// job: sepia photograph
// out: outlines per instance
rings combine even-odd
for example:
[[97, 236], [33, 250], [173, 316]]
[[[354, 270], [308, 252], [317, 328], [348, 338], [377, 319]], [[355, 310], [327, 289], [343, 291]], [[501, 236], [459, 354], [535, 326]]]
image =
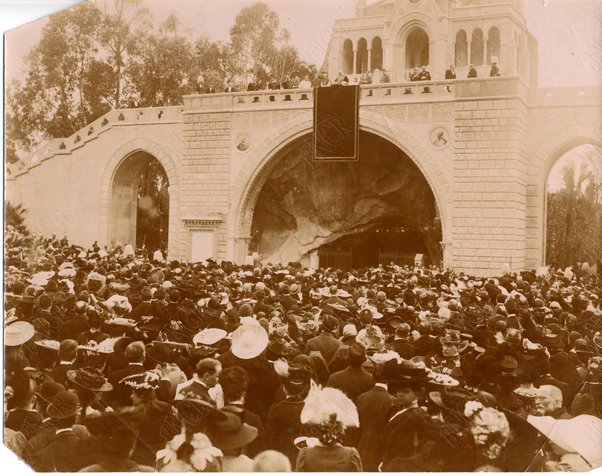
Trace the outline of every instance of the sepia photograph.
[[0, 2], [0, 17], [28, 18], [6, 26], [3, 39], [4, 210], [3, 455], [8, 473], [72, 472], [590, 472], [602, 467], [602, 0], [51, 0], [35, 2]]

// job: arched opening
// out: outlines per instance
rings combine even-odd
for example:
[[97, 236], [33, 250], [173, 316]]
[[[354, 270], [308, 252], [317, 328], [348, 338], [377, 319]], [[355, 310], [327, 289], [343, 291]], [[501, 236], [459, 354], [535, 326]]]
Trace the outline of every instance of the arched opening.
[[484, 48], [483, 33], [480, 28], [476, 28], [472, 33], [471, 46], [470, 62], [475, 66], [480, 66], [484, 64], [483, 58], [484, 54]]
[[491, 27], [488, 34], [487, 51], [487, 64], [492, 64], [492, 57], [497, 57], [499, 62], [500, 48], [500, 38], [499, 29], [496, 27]]
[[373, 71], [376, 69], [382, 69], [383, 65], [383, 58], [382, 41], [380, 37], [377, 36], [372, 39], [371, 46], [371, 59], [370, 70]]
[[461, 30], [456, 33], [455, 54], [455, 67], [464, 67], [468, 65], [468, 53], [467, 36], [465, 30]]
[[562, 155], [554, 164], [548, 176], [546, 202], [546, 263], [556, 268], [569, 266], [584, 262], [593, 263], [602, 257], [602, 147], [585, 144], [574, 148]]
[[329, 251], [345, 250], [351, 257], [347, 267], [375, 266], [381, 261], [403, 263], [413, 259], [416, 253], [424, 254], [429, 263], [439, 263], [442, 257], [441, 242], [441, 225], [433, 192], [417, 165], [398, 147], [377, 135], [360, 130], [359, 160], [353, 162], [315, 163], [304, 153], [311, 144], [311, 135], [307, 134], [292, 142], [275, 156], [273, 164], [254, 205], [249, 252], [257, 252], [263, 261], [287, 263], [294, 260], [308, 263], [310, 254], [319, 251], [322, 265]]
[[368, 55], [367, 42], [365, 38], [361, 38], [358, 42], [357, 53], [357, 61], [355, 74], [356, 73], [360, 74], [368, 70]]
[[167, 175], [163, 166], [153, 155], [143, 151], [138, 151], [125, 158], [116, 169], [111, 186], [110, 213], [110, 242], [113, 246], [118, 243], [123, 245], [130, 243], [151, 253], [158, 249], [166, 252], [168, 244], [169, 222], [169, 184]]
[[425, 31], [420, 28], [414, 28], [407, 37], [406, 44], [406, 68], [411, 68], [425, 66], [429, 64], [429, 38]]
[[353, 73], [353, 44], [350, 39], [346, 39], [343, 44], [342, 57], [342, 63], [341, 68], [344, 74], [349, 74]]

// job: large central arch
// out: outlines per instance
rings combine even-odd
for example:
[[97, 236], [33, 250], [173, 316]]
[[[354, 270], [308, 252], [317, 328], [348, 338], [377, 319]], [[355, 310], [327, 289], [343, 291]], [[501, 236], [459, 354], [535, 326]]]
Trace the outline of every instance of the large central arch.
[[[294, 120], [282, 126], [261, 143], [250, 155], [234, 182], [231, 213], [229, 218], [230, 254], [237, 261], [245, 260], [250, 239], [253, 215], [260, 192], [276, 166], [283, 149], [296, 140], [312, 131], [312, 117], [310, 112], [297, 115]], [[426, 180], [433, 194], [437, 213], [441, 224], [442, 244], [449, 243], [451, 238], [450, 221], [449, 217], [450, 189], [445, 171], [441, 166], [441, 162], [436, 160], [428, 150], [408, 131], [402, 126], [391, 121], [379, 114], [366, 110], [360, 112], [360, 129], [385, 139], [406, 154], [418, 168]], [[443, 260], [446, 265], [451, 264], [450, 248], [443, 246]]]

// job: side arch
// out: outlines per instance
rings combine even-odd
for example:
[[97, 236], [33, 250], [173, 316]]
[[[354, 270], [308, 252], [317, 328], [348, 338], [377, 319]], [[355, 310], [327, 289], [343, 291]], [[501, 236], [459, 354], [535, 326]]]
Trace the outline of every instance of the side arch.
[[[229, 218], [230, 254], [236, 261], [244, 260], [248, 242], [250, 238], [253, 215], [256, 203], [263, 186], [277, 163], [276, 156], [292, 142], [312, 131], [313, 119], [311, 112], [301, 114], [276, 130], [254, 151], [242, 168], [233, 184], [231, 200], [232, 205]], [[360, 110], [360, 129], [374, 134], [392, 143], [406, 154], [417, 166], [425, 178], [433, 193], [442, 229], [442, 241], [446, 243], [451, 241], [451, 203], [450, 188], [445, 172], [427, 149], [422, 146], [408, 131], [401, 127], [393, 129], [392, 123], [384, 116], [373, 112]], [[449, 262], [450, 257], [446, 257], [444, 248], [444, 261]]]
[[578, 146], [588, 144], [602, 147], [602, 127], [585, 124], [575, 124], [569, 126], [565, 126], [558, 129], [533, 145], [532, 150], [536, 151], [531, 160], [529, 171], [529, 178], [527, 202], [527, 255], [526, 265], [531, 268], [545, 264], [546, 234], [547, 204], [547, 182], [552, 168], [559, 158], [569, 151]]
[[178, 257], [179, 229], [180, 180], [176, 163], [161, 145], [147, 138], [137, 138], [123, 144], [112, 153], [102, 172], [100, 192], [100, 204], [99, 237], [104, 237], [106, 243], [111, 245], [111, 228], [110, 217], [112, 186], [118, 169], [123, 162], [137, 152], [144, 152], [150, 154], [160, 162], [164, 169], [169, 181], [169, 210], [168, 255], [172, 257]]

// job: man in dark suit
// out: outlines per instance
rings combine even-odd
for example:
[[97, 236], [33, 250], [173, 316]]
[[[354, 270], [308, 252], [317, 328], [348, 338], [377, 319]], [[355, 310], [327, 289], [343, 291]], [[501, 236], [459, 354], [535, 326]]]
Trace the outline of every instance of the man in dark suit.
[[75, 304], [75, 312], [73, 316], [69, 318], [66, 316], [58, 333], [61, 341], [67, 339], [77, 339], [80, 334], [88, 330], [89, 326], [85, 316], [89, 312], [95, 312], [97, 311], [87, 309], [88, 306], [81, 301]]
[[395, 399], [387, 390], [386, 384], [382, 382], [382, 375], [383, 365], [377, 365], [374, 370], [374, 378], [376, 382], [373, 388], [363, 393], [355, 401], [358, 410], [360, 429], [358, 449], [362, 462], [365, 471], [377, 471], [378, 467], [383, 455], [383, 430], [388, 422], [390, 416], [395, 403]]
[[452, 79], [456, 79], [456, 74], [455, 70], [454, 65], [450, 65], [448, 69], [446, 70], [445, 75], [445, 79], [447, 80]]
[[239, 416], [242, 422], [257, 428], [258, 432], [257, 438], [246, 448], [245, 453], [252, 458], [261, 451], [263, 450], [264, 428], [260, 417], [245, 407], [245, 394], [247, 389], [249, 378], [248, 374], [242, 367], [234, 366], [223, 370], [220, 375], [219, 379], [219, 383], [222, 388], [224, 399], [224, 406], [221, 410], [225, 412], [230, 412]]
[[196, 366], [195, 373], [192, 379], [179, 386], [176, 391], [176, 399], [193, 398], [198, 399], [215, 405], [215, 402], [209, 394], [209, 390], [217, 385], [222, 368], [221, 364], [218, 360], [211, 358], [206, 358], [199, 361]]
[[123, 369], [116, 371], [109, 375], [108, 380], [112, 385], [113, 389], [108, 396], [110, 405], [117, 407], [127, 406], [132, 404], [131, 397], [131, 387], [122, 382], [127, 377], [144, 373], [145, 371], [143, 364], [145, 360], [145, 348], [143, 343], [137, 341], [129, 344], [126, 348], [125, 353], [125, 357], [129, 365]]
[[338, 320], [335, 316], [327, 315], [323, 317], [322, 328], [322, 333], [319, 335], [308, 340], [307, 346], [310, 351], [319, 351], [326, 362], [330, 362], [341, 343], [334, 335], [339, 326]]
[[362, 364], [366, 361], [366, 352], [364, 347], [360, 343], [355, 343], [350, 346], [347, 360], [349, 365], [343, 370], [330, 375], [326, 386], [341, 389], [351, 400], [355, 401], [359, 395], [367, 391], [374, 386], [374, 381], [371, 375], [362, 368]]
[[28, 461], [35, 471], [42, 472], [58, 471], [63, 472], [76, 472], [91, 463], [92, 455], [77, 450], [78, 446], [83, 440], [73, 429], [79, 404], [76, 394], [69, 391], [63, 391], [56, 394], [47, 410], [49, 415], [56, 423], [56, 430], [54, 435], [50, 440], [47, 446], [31, 455]]
[[282, 288], [278, 298], [279, 303], [281, 304], [285, 311], [287, 311], [295, 304], [299, 304], [299, 301], [290, 295], [290, 289], [288, 285], [284, 285]]
[[[26, 461], [34, 454], [47, 446], [54, 439], [57, 428], [56, 423], [48, 414], [48, 407], [58, 393], [65, 391], [65, 387], [51, 380], [47, 380], [40, 387], [37, 393], [36, 408], [42, 420], [41, 426], [38, 429], [33, 437], [29, 438], [23, 451], [23, 456]], [[72, 428], [75, 434], [81, 438], [86, 438], [90, 436], [89, 432], [85, 426], [75, 424]]]
[[58, 359], [58, 363], [54, 369], [48, 374], [54, 381], [66, 387], [67, 385], [67, 371], [75, 369], [74, 363], [77, 355], [77, 341], [70, 339], [64, 339], [59, 346]]
[[[137, 322], [141, 321], [143, 317], [150, 317], [154, 316], [154, 312], [151, 300], [152, 300], [152, 293], [150, 287], [145, 287], [141, 289], [140, 295], [142, 300], [139, 304], [134, 307], [130, 313], [129, 318], [134, 320]], [[150, 320], [149, 318], [144, 320]]]
[[401, 323], [396, 330], [396, 335], [394, 339], [391, 344], [391, 346], [395, 352], [397, 352], [402, 358], [406, 359], [410, 359], [416, 355], [416, 350], [413, 344], [409, 342], [409, 336], [411, 328], [408, 323]]

